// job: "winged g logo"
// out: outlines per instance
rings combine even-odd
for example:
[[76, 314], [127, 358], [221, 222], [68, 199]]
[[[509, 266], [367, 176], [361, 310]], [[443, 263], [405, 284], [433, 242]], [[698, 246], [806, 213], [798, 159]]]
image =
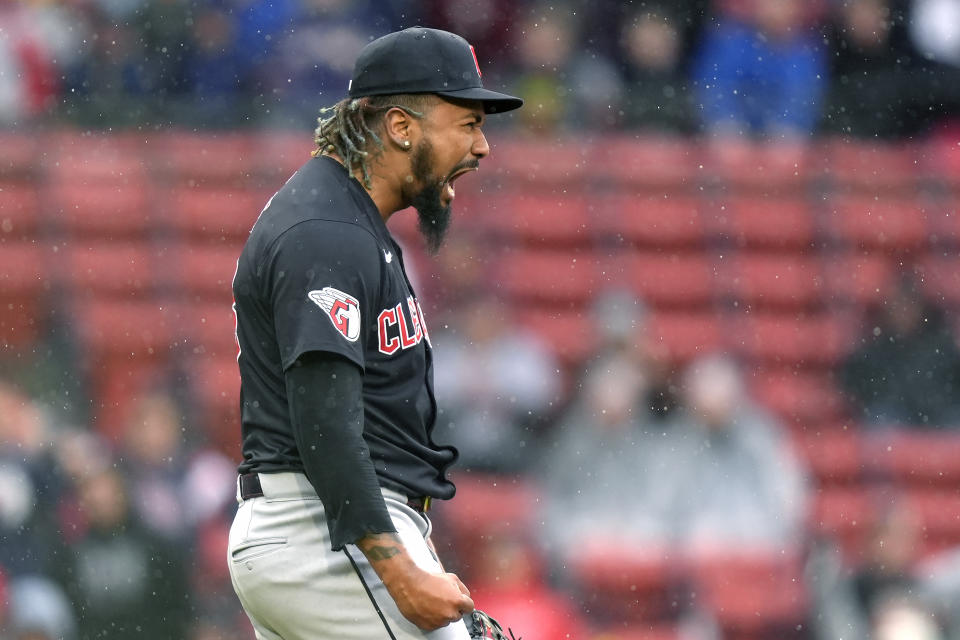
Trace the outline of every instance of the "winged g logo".
[[352, 296], [332, 287], [326, 287], [320, 290], [313, 290], [308, 293], [308, 298], [325, 311], [336, 329], [350, 342], [355, 342], [359, 337], [361, 326], [361, 320], [358, 300]]

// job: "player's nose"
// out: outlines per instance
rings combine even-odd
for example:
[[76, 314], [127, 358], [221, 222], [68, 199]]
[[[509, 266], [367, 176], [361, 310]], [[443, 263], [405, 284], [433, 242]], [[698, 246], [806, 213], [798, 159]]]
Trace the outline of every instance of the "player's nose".
[[484, 134], [478, 127], [471, 150], [471, 153], [479, 159], [485, 158], [489, 155], [490, 149]]

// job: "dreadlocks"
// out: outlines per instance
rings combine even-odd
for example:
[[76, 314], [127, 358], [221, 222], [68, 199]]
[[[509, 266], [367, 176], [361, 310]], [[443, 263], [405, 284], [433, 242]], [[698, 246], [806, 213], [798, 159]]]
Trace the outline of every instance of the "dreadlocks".
[[382, 131], [381, 116], [392, 108], [399, 108], [418, 120], [423, 117], [433, 98], [433, 94], [396, 94], [398, 95], [374, 96], [341, 100], [332, 106], [322, 109], [315, 132], [316, 149], [312, 153], [314, 157], [327, 153], [336, 153], [351, 171], [361, 169], [364, 187], [371, 188], [369, 160], [383, 152], [384, 145], [377, 132]]

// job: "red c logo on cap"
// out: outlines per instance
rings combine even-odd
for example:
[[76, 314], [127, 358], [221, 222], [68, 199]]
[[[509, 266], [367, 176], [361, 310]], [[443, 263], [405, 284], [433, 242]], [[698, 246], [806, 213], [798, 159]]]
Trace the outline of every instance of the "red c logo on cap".
[[482, 73], [480, 69], [477, 57], [473, 45], [469, 45], [469, 47], [473, 56], [477, 72], [478, 72], [478, 76], [482, 77]]

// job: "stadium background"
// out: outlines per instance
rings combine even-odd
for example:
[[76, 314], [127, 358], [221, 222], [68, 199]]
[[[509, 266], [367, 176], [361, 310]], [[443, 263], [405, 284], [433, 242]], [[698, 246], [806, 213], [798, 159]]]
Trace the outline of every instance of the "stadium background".
[[[486, 83], [523, 95], [526, 108], [488, 122], [492, 154], [480, 173], [459, 185], [450, 242], [437, 259], [425, 256], [409, 211], [390, 222], [406, 249], [434, 338], [458, 354], [461, 379], [553, 372], [536, 409], [517, 411], [518, 399], [500, 390], [472, 406], [470, 388], [447, 382], [451, 410], [498, 415], [492, 434], [460, 468], [458, 500], [435, 508], [441, 552], [486, 608], [526, 638], [948, 638], [957, 633], [950, 553], [960, 542], [960, 441], [951, 418], [871, 420], [852, 391], [849, 362], [875, 331], [878, 316], [907, 282], [912, 303], [939, 307], [951, 345], [960, 333], [958, 51], [957, 2], [686, 0], [682, 2], [300, 1], [81, 0], [0, 4], [0, 455], [0, 559], [4, 638], [252, 638], [232, 593], [223, 560], [238, 450], [238, 389], [229, 284], [243, 239], [269, 195], [308, 157], [317, 109], [342, 97], [355, 53], [368, 39], [413, 23], [456, 30], [475, 44]], [[636, 397], [636, 428], [658, 433], [680, 412], [687, 366], [717, 352], [736, 359], [749, 400], [765, 409], [806, 481], [798, 527], [784, 540], [709, 544], [709, 552], [609, 531], [587, 506], [569, 517], [598, 523], [569, 558], [556, 549], [541, 508], [550, 501], [552, 450], [608, 353], [608, 336], [630, 319], [621, 347], [637, 354], [660, 393], [650, 416]], [[935, 351], [919, 385], [947, 390], [945, 417], [957, 406], [950, 352]], [[629, 475], [607, 488], [623, 512], [645, 508]], [[542, 368], [523, 372], [523, 358], [485, 359], [497, 343], [516, 345]], [[862, 585], [898, 585], [903, 596], [862, 604]], [[611, 461], [589, 458], [567, 475], [591, 476]], [[745, 76], [756, 84], [741, 106], [727, 100]], [[762, 50], [783, 55], [780, 66], [764, 65]], [[755, 53], [722, 67], [746, 47]]]

